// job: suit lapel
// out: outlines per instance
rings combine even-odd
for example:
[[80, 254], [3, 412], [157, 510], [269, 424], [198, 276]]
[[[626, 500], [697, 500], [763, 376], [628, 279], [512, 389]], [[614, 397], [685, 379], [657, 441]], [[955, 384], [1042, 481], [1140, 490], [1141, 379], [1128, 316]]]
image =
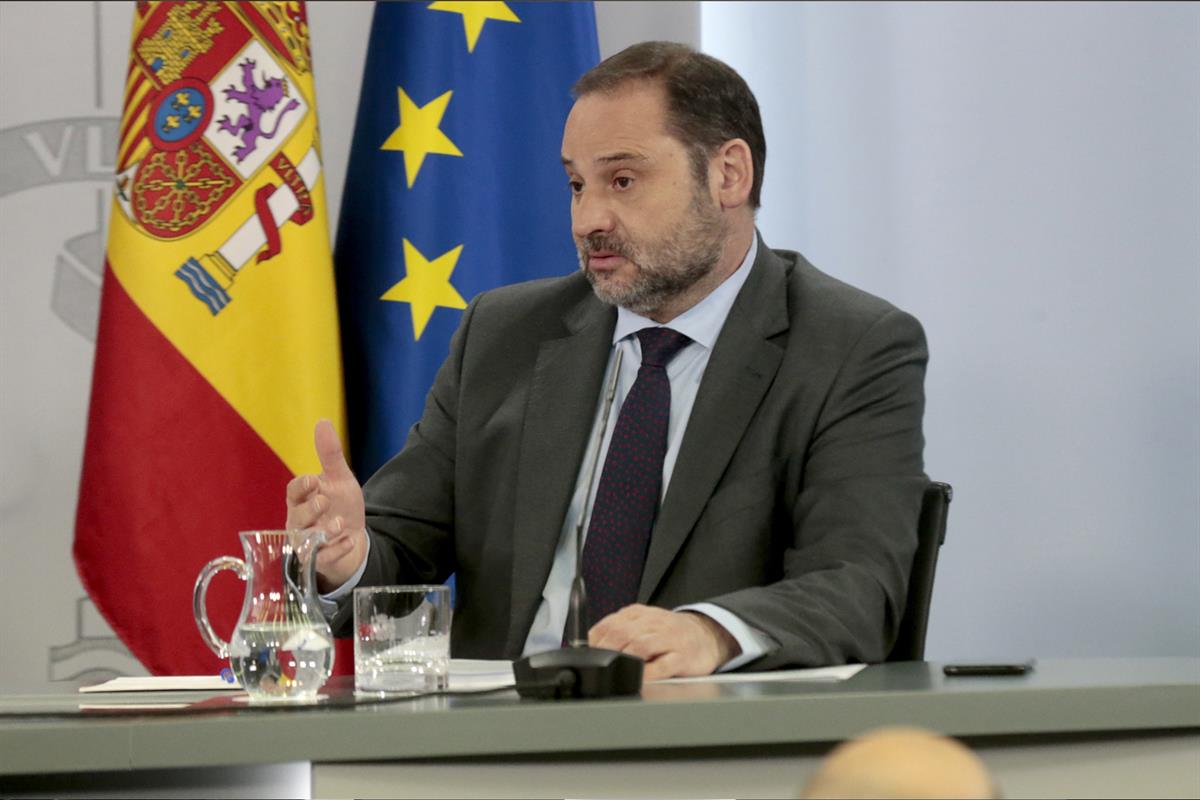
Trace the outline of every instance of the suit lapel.
[[615, 309], [599, 302], [590, 293], [563, 318], [569, 335], [542, 343], [533, 371], [521, 437], [517, 472], [513, 541], [512, 609], [507, 654], [519, 654], [545, 587], [585, 447], [592, 428], [616, 318]]
[[670, 481], [652, 536], [639, 591], [639, 603], [648, 601], [699, 518], [778, 369], [784, 351], [768, 338], [788, 329], [786, 273], [784, 263], [767, 248], [760, 238], [755, 263], [720, 333], [702, 379]]

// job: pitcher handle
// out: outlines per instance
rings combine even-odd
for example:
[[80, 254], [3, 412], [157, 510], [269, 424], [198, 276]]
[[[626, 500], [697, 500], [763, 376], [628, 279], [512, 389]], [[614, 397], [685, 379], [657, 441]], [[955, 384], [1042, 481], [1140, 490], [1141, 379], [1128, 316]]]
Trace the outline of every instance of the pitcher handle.
[[195, 585], [193, 597], [193, 607], [194, 617], [202, 638], [208, 647], [221, 659], [229, 658], [229, 643], [219, 638], [212, 627], [206, 611], [206, 592], [210, 582], [217, 573], [226, 569], [232, 570], [244, 581], [249, 581], [250, 573], [243, 560], [229, 555], [211, 560], [202, 568]]

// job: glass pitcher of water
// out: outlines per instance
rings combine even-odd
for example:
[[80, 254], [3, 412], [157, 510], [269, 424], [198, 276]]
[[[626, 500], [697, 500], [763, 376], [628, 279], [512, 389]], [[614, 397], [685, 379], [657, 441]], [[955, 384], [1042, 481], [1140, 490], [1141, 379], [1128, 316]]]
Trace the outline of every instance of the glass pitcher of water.
[[[334, 653], [331, 631], [320, 609], [316, 586], [316, 552], [325, 539], [322, 530], [294, 530], [290, 531], [252, 531], [239, 533], [245, 556], [244, 560], [229, 556], [212, 559], [200, 572], [194, 590], [194, 615], [203, 640], [221, 658], [228, 658], [233, 672], [253, 701], [312, 700], [332, 672]], [[228, 642], [222, 641], [213, 630], [206, 611], [206, 592], [212, 577], [225, 568], [233, 571], [247, 583], [241, 614]]]

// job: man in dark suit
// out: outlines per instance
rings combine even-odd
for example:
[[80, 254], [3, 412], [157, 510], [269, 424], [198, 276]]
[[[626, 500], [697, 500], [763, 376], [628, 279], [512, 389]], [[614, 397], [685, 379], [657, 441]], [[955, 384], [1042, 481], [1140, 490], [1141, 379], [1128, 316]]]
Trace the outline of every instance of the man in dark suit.
[[[922, 491], [924, 336], [916, 319], [817, 270], [796, 253], [769, 250], [754, 231], [766, 151], [757, 104], [745, 82], [727, 65], [680, 45], [646, 42], [610, 58], [581, 78], [563, 136], [562, 158], [572, 190], [572, 225], [580, 256], [580, 274], [487, 291], [471, 302], [407, 445], [359, 491], [327, 422], [315, 431], [323, 474], [297, 477], [288, 487], [288, 526], [320, 526], [333, 534], [317, 561], [322, 590], [336, 603], [335, 630], [349, 629], [351, 589], [356, 585], [437, 582], [456, 572], [459, 597], [451, 644], [455, 657], [513, 657], [555, 646], [561, 638], [574, 559], [574, 522], [587, 518], [583, 564], [593, 616], [588, 642], [644, 657], [647, 680], [747, 666], [754, 669], [883, 660], [902, 616]], [[604, 421], [603, 393], [616, 386], [611, 420]], [[589, 485], [593, 451], [602, 465]]]

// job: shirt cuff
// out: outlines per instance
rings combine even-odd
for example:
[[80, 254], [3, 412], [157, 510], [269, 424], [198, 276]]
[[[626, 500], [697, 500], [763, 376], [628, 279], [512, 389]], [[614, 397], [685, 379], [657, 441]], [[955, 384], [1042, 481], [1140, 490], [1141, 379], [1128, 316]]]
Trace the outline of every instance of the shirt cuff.
[[327, 618], [332, 618], [337, 611], [337, 601], [351, 593], [361, 580], [365, 570], [371, 547], [371, 535], [367, 533], [367, 551], [360, 565], [353, 575], [342, 584], [330, 592], [318, 595], [322, 612]]
[[705, 615], [723, 627], [737, 642], [741, 649], [741, 653], [720, 666], [715, 672], [720, 673], [734, 670], [768, 653], [777, 646], [773, 639], [764, 633], [748, 625], [736, 615], [726, 609], [711, 603], [699, 603], [678, 607], [673, 611], [692, 611]]

